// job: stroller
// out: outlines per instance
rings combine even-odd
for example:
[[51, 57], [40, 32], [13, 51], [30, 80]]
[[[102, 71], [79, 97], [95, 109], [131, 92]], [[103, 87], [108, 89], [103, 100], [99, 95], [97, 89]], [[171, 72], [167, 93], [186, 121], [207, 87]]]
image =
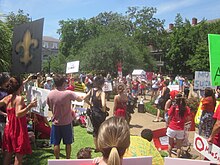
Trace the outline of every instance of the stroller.
[[135, 98], [133, 97], [131, 93], [128, 93], [128, 100], [127, 105], [126, 116], [126, 120], [128, 123], [129, 125], [131, 118], [131, 114], [135, 113], [134, 112], [134, 109], [137, 102]]

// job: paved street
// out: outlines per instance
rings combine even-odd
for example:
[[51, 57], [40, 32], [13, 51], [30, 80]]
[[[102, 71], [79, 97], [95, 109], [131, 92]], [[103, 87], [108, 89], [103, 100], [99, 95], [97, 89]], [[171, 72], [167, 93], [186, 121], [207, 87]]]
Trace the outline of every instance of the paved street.
[[[133, 114], [132, 115], [130, 126], [131, 126], [131, 130], [130, 130], [132, 135], [140, 135], [141, 131], [146, 128], [148, 128], [152, 130], [154, 130], [165, 127], [165, 122], [152, 122], [155, 118], [155, 116], [148, 113], [138, 113], [137, 108], [135, 109], [135, 113]], [[195, 159], [202, 159], [202, 158], [197, 151], [194, 150], [192, 146], [191, 147], [191, 152], [189, 152], [195, 156], [192, 156], [197, 158]], [[111, 109], [109, 114], [110, 114], [111, 117], [113, 113], [112, 114], [113, 105], [113, 101], [109, 101], [108, 103], [107, 101], [107, 106]], [[193, 131], [189, 133], [189, 140], [192, 145], [193, 143], [194, 133], [196, 133]], [[150, 98], [148, 95], [146, 102], [148, 102]]]

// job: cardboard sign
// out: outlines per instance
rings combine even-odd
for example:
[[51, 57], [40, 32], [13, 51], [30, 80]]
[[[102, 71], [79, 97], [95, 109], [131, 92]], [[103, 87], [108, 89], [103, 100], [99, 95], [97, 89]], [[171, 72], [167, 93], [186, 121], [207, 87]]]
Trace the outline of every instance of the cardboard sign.
[[[165, 157], [164, 160], [165, 161], [164, 165], [178, 165], [176, 164], [181, 165], [210, 165], [213, 163], [209, 161], [197, 160], [184, 159], [180, 158], [173, 158]], [[214, 164], [212, 165], [216, 165], [218, 164]]]
[[14, 29], [13, 37], [12, 64], [12, 73], [17, 75], [23, 73], [36, 73], [41, 71], [41, 65], [42, 61], [41, 59], [42, 47], [42, 43], [43, 25], [44, 19], [40, 19], [35, 21], [17, 26]]
[[219, 64], [220, 58], [220, 35], [216, 34], [210, 34], [208, 35], [209, 49], [209, 58], [210, 64], [211, 80], [211, 84], [214, 86], [220, 86], [220, 62]]
[[47, 117], [48, 117], [48, 110], [49, 108], [47, 104], [47, 97], [50, 91], [50, 90], [45, 89], [36, 87], [29, 86], [28, 89], [27, 94], [28, 102], [29, 102], [34, 99], [36, 98], [37, 100], [37, 107], [31, 109], [32, 112], [35, 113], [36, 113], [42, 116]]
[[[92, 165], [92, 163], [93, 159], [66, 159], [62, 160], [56, 159], [53, 160], [49, 159], [48, 161], [48, 165], [83, 165], [88, 164], [86, 165], [90, 164]], [[123, 162], [122, 165], [152, 165], [152, 157], [150, 156], [140, 156], [142, 157], [137, 157], [123, 158]]]
[[67, 75], [69, 73], [75, 73], [79, 71], [79, 61], [72, 61], [74, 62], [68, 62], [67, 64], [66, 71]]
[[213, 144], [210, 145], [207, 141], [208, 140], [204, 138], [195, 133], [194, 137], [193, 148], [196, 150], [204, 156], [211, 161], [214, 161], [220, 163], [220, 148], [217, 146]]
[[112, 86], [111, 82], [105, 82], [103, 88], [102, 88], [104, 92], [112, 91]]
[[203, 90], [207, 87], [210, 87], [215, 88], [211, 86], [211, 83], [210, 72], [202, 71], [195, 71], [195, 78], [194, 85], [194, 89], [199, 89]]
[[179, 91], [179, 85], [170, 85], [167, 87], [171, 90], [169, 91], [173, 91], [174, 90]]
[[[80, 102], [79, 102], [75, 100], [71, 102], [73, 103], [72, 104], [75, 106], [79, 106], [83, 107], [84, 105], [84, 100]], [[78, 96], [84, 96], [82, 97], [86, 96], [86, 93], [80, 92], [73, 92]]]
[[146, 72], [146, 76], [148, 81], [152, 81], [153, 77], [153, 72]]

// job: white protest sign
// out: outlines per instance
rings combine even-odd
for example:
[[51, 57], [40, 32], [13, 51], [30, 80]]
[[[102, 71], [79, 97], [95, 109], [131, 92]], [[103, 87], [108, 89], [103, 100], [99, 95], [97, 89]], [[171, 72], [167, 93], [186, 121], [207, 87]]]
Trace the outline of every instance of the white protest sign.
[[210, 144], [206, 141], [208, 140], [204, 138], [195, 133], [194, 138], [193, 146], [195, 150], [196, 150], [204, 156], [211, 161], [220, 162], [220, 148], [217, 146], [213, 144]]
[[[92, 164], [93, 160], [94, 159], [62, 159], [64, 160], [58, 159], [49, 159], [48, 161], [48, 165], [77, 165]], [[139, 157], [135, 157], [123, 158], [123, 161], [122, 165], [152, 165], [152, 157], [150, 156], [143, 156]]]
[[112, 91], [112, 86], [111, 82], [105, 82], [103, 88], [104, 93], [105, 92], [110, 91]]
[[[76, 101], [72, 101], [72, 104], [76, 106], [82, 106], [82, 108], [84, 104], [84, 100], [80, 102], [79, 102], [75, 100]], [[87, 93], [79, 92], [73, 92], [78, 96], [82, 96], [83, 98], [86, 94]]]
[[30, 94], [30, 98], [32, 101], [35, 97], [37, 100], [37, 107], [31, 109], [31, 111], [45, 117], [48, 117], [48, 110], [49, 108], [47, 104], [47, 97], [50, 91], [50, 90], [40, 88], [36, 87], [31, 87]]
[[179, 91], [179, 85], [170, 85], [167, 87], [171, 90], [169, 91], [173, 91], [174, 90]]
[[210, 72], [202, 71], [195, 71], [195, 78], [194, 85], [194, 89], [199, 89], [203, 90], [207, 87], [212, 87], [211, 84]]
[[79, 61], [74, 61], [72, 62], [68, 62], [67, 65], [66, 69], [66, 73], [75, 73], [79, 71]]
[[211, 163], [210, 161], [196, 160], [185, 159], [177, 158], [173, 158], [165, 157], [164, 160], [164, 165], [178, 165], [176, 164], [181, 165], [210, 165]]

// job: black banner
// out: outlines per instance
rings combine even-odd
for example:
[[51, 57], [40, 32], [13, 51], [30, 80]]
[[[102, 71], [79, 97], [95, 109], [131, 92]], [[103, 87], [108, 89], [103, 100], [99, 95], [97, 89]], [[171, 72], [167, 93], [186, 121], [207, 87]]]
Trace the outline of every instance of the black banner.
[[13, 40], [12, 61], [12, 74], [16, 74], [15, 75], [23, 73], [33, 73], [40, 72], [41, 70], [42, 59], [41, 55], [42, 51], [42, 44], [43, 26], [44, 20], [43, 18], [32, 22], [20, 25], [14, 28]]

